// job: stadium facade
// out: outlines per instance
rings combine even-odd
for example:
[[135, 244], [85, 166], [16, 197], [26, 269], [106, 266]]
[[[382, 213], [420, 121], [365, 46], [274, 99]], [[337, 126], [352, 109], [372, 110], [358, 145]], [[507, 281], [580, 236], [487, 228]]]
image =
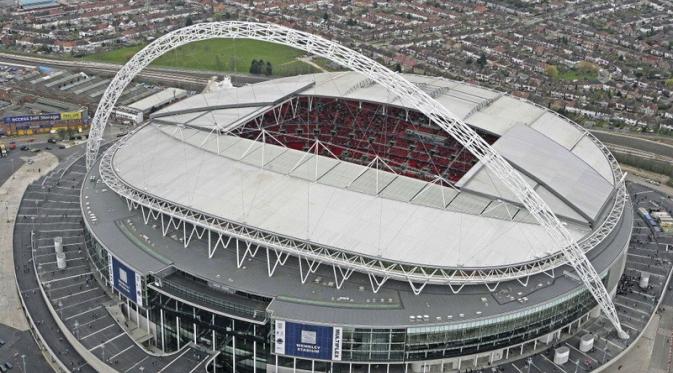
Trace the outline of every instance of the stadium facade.
[[[601, 313], [600, 303], [553, 238], [495, 172], [409, 102], [372, 79], [355, 72], [334, 72], [291, 77], [191, 96], [154, 113], [147, 123], [112, 145], [93, 163], [81, 192], [87, 251], [100, 281], [125, 304], [125, 315], [148, 333], [146, 343], [163, 352], [174, 352], [191, 343], [216, 353], [217, 371], [331, 371], [335, 372], [446, 371], [498, 364], [555, 343]], [[613, 296], [622, 275], [633, 221], [620, 170], [613, 156], [597, 139], [567, 118], [518, 98], [465, 83], [440, 78], [407, 74], [402, 77], [453, 113], [503, 156], [552, 210], [589, 261], [608, 293]]]

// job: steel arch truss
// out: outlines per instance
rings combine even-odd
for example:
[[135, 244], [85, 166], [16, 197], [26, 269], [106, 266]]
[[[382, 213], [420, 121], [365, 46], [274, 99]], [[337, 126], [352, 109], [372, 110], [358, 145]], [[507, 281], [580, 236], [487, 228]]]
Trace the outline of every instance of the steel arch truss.
[[[125, 88], [137, 74], [158, 57], [182, 45], [196, 41], [217, 38], [238, 38], [253, 39], [287, 45], [327, 59], [359, 73], [390, 91], [408, 105], [421, 112], [465, 147], [497, 177], [519, 200], [559, 247], [565, 259], [575, 270], [622, 338], [628, 337], [621, 326], [616, 309], [604, 285], [582, 249], [547, 205], [516, 170], [470, 127], [417, 86], [373, 60], [339, 44], [311, 34], [272, 24], [230, 21], [224, 22], [202, 23], [176, 30], [157, 39], [132, 57], [118, 72], [104, 93], [94, 117], [87, 146], [87, 169], [91, 168], [96, 159], [105, 126], [115, 104]], [[614, 179], [615, 184], [624, 182], [620, 179]]]

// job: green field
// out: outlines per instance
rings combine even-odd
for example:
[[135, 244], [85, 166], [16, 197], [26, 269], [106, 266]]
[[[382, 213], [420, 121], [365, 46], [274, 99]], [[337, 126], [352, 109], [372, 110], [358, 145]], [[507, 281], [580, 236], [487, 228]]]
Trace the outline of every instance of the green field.
[[576, 80], [581, 81], [592, 81], [596, 80], [598, 76], [597, 72], [586, 71], [582, 71], [577, 69], [569, 69], [571, 70], [560, 71], [558, 77], [559, 79], [568, 81], [572, 81]]
[[[305, 54], [305, 52], [282, 45], [252, 40], [239, 39], [212, 39], [191, 43], [169, 52], [157, 59], [152, 65], [159, 66], [227, 72], [248, 73], [253, 59], [271, 62], [273, 69], [273, 75], [280, 76], [288, 76], [316, 72], [315, 68], [297, 59]], [[137, 52], [146, 45], [137, 45], [95, 54], [83, 57], [88, 60], [122, 64], [126, 62]]]

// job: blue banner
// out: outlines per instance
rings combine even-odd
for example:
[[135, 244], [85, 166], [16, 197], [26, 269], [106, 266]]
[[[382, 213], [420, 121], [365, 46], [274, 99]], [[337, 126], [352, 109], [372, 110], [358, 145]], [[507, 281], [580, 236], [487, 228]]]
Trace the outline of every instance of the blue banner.
[[28, 115], [12, 116], [8, 116], [3, 118], [5, 124], [11, 124], [31, 122], [40, 121], [57, 121], [61, 120], [61, 113], [48, 113], [50, 114]]
[[293, 356], [326, 360], [332, 360], [332, 350], [333, 328], [326, 326], [322, 326], [285, 322], [285, 354]]
[[116, 258], [112, 257], [112, 274], [113, 286], [117, 291], [131, 300], [135, 302], [137, 293], [136, 284], [136, 273], [131, 269], [117, 260]]

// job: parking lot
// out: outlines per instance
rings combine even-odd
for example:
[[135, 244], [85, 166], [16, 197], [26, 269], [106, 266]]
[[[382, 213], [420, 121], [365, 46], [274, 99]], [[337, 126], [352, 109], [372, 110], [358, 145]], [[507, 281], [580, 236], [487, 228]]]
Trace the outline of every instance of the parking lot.
[[[48, 310], [41, 294], [37, 288], [38, 278], [59, 317], [84, 348], [117, 370], [124, 372], [158, 372], [166, 370], [188, 372], [202, 364], [210, 355], [188, 346], [174, 354], [165, 356], [157, 356], [149, 354], [132, 340], [122, 326], [111, 316], [105, 307], [120, 302], [109, 297], [94, 279], [86, 256], [79, 200], [79, 189], [85, 173], [84, 159], [80, 158], [68, 167], [68, 159], [55, 171], [29, 187], [22, 201], [15, 229], [15, 259], [22, 270], [20, 285], [30, 304], [29, 309], [32, 316], [34, 308], [39, 312], [34, 317], [49, 336], [51, 342], [60, 346], [58, 354], [66, 360], [65, 364], [77, 371], [94, 371], [63, 338]], [[62, 237], [67, 266], [63, 271], [57, 268], [53, 239], [57, 236]]]

